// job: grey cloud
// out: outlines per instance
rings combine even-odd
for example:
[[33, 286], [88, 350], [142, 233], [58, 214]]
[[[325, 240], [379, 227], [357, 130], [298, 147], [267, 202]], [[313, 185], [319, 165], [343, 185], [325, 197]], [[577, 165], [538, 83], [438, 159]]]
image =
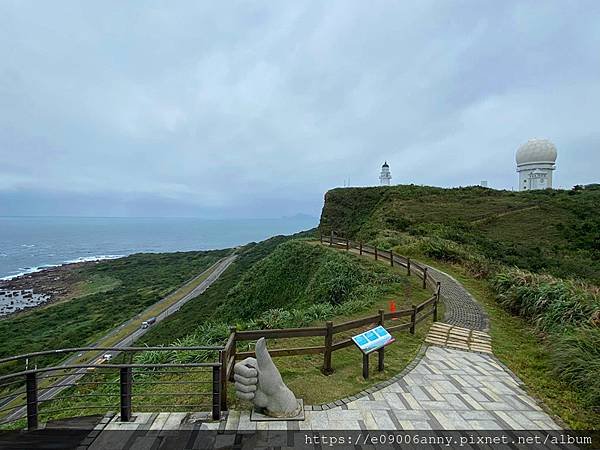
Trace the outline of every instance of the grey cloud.
[[323, 192], [349, 178], [352, 185], [375, 185], [381, 161], [389, 160], [395, 182], [449, 186], [473, 184], [487, 178], [493, 187], [510, 188], [515, 185], [514, 151], [529, 137], [547, 136], [559, 146], [559, 164], [555, 180], [564, 187], [597, 180], [600, 137], [596, 122], [600, 100], [600, 30], [600, 4], [590, 1], [567, 5], [559, 1], [455, 2], [238, 2], [135, 3], [18, 2], [0, 4], [0, 214], [156, 215], [157, 210], [166, 215], [273, 216], [302, 212], [318, 214]]

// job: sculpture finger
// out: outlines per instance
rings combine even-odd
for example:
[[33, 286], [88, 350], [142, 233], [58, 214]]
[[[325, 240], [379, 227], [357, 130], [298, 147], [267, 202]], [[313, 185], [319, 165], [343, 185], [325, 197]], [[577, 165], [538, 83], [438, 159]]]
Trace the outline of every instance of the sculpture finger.
[[249, 393], [253, 393], [257, 390], [257, 386], [254, 384], [249, 385], [237, 382], [235, 384], [235, 388], [237, 392]]
[[255, 385], [259, 382], [257, 377], [245, 377], [238, 374], [234, 374], [234, 381], [246, 385]]
[[262, 377], [268, 378], [271, 383], [275, 383], [282, 382], [281, 376], [278, 370], [273, 362], [271, 357], [266, 347], [266, 343], [265, 338], [260, 338], [257, 342], [255, 347], [256, 359], [258, 365], [258, 369]]
[[251, 401], [254, 399], [255, 395], [255, 393], [246, 393], [238, 391], [236, 393], [237, 397], [243, 400]]
[[234, 373], [238, 374], [241, 376], [248, 378], [254, 378], [258, 376], [258, 372], [256, 367], [258, 362], [253, 358], [248, 358], [244, 360], [235, 364], [234, 369]]

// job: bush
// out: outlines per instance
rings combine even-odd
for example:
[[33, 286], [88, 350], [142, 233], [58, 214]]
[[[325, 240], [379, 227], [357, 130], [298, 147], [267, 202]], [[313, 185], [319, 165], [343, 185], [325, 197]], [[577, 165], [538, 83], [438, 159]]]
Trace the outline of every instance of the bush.
[[506, 269], [497, 273], [491, 280], [492, 285], [496, 292], [498, 302], [504, 307], [512, 312], [533, 320], [536, 325], [543, 331], [553, 331], [568, 326], [577, 326], [594, 325], [594, 320], [600, 313], [600, 299], [597, 289], [578, 281], [557, 279], [548, 275], [540, 275], [514, 268], [516, 269]]
[[556, 337], [553, 350], [553, 362], [556, 368], [557, 375], [579, 389], [587, 405], [598, 407], [600, 401], [600, 329], [596, 327], [582, 327]]

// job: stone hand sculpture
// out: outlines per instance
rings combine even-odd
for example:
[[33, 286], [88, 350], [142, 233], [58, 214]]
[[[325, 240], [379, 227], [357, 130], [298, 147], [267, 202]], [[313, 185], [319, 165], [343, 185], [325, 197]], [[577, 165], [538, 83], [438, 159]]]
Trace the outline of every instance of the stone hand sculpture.
[[234, 375], [236, 394], [241, 399], [250, 401], [267, 415], [274, 417], [295, 417], [300, 411], [300, 403], [292, 392], [284, 383], [280, 374], [267, 350], [265, 339], [261, 337], [256, 344], [255, 350], [256, 358], [249, 357], [234, 365]]

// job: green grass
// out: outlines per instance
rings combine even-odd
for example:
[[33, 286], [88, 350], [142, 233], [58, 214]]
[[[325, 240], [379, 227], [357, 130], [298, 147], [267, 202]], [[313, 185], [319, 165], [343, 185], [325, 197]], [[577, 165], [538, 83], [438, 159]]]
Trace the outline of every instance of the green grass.
[[164, 345], [172, 342], [177, 339], [183, 338], [194, 331], [199, 325], [210, 319], [225, 300], [229, 291], [238, 283], [240, 279], [254, 264], [270, 254], [280, 244], [291, 238], [286, 236], [276, 236], [261, 242], [248, 244], [237, 251], [238, 257], [209, 288], [204, 294], [189, 301], [181, 309], [150, 329], [136, 344], [152, 346], [157, 345]]
[[[289, 387], [309, 405], [327, 402], [357, 393], [369, 386], [397, 374], [414, 358], [424, 339], [430, 324], [429, 319], [418, 324], [415, 336], [405, 331], [393, 333], [397, 341], [386, 348], [385, 371], [377, 372], [377, 354], [371, 356], [370, 379], [362, 379], [362, 357], [357, 348], [351, 347], [335, 352], [333, 358], [334, 373], [328, 376], [322, 374], [323, 355], [309, 355], [275, 358], [276, 363]], [[398, 274], [397, 282], [387, 284], [379, 292], [379, 297], [368, 307], [350, 314], [342, 314], [329, 318], [337, 323], [375, 313], [380, 309], [388, 310], [390, 301], [395, 301], [398, 309], [419, 303], [430, 297], [431, 293], [422, 289], [420, 279], [405, 276], [403, 270], [389, 268], [384, 262], [375, 262], [353, 255], [347, 255], [355, 262], [374, 269]], [[64, 398], [69, 395], [104, 394], [117, 394], [118, 388], [116, 373], [103, 370], [89, 373], [82, 381], [111, 382], [116, 384], [103, 386], [83, 385], [68, 389], [59, 398], [42, 408], [42, 421], [52, 418], [68, 417], [74, 414], [88, 414], [97, 413], [98, 409], [69, 410], [59, 413], [44, 414], [44, 409], [104, 404], [110, 400], [114, 408], [118, 406], [118, 397], [92, 397], [75, 400]], [[155, 393], [190, 391], [190, 385], [140, 385], [133, 390], [149, 396], [134, 398], [134, 411], [153, 411], [152, 404], [165, 399], [149, 395]], [[272, 349], [324, 344], [322, 336], [313, 338], [270, 339], [267, 346]], [[180, 396], [170, 398], [169, 403], [180, 405], [170, 410], [209, 410], [208, 406], [196, 403], [204, 397]], [[147, 378], [147, 381], [195, 381], [206, 382], [210, 380], [209, 372], [169, 375]], [[248, 407], [235, 399], [233, 385], [229, 384], [229, 406], [238, 407]], [[356, 334], [358, 329], [336, 335], [334, 343]], [[323, 249], [328, 253], [346, 256], [341, 250]], [[194, 392], [201, 392], [209, 387], [202, 385], [194, 388]], [[317, 320], [306, 325], [318, 325], [324, 322]], [[214, 360], [214, 354], [208, 358]]]
[[[292, 237], [279, 236], [257, 244], [251, 244], [238, 249], [238, 259], [204, 294], [186, 304], [180, 311], [156, 326], [144, 337], [143, 342], [152, 345], [166, 345], [170, 344], [199, 345], [222, 342], [227, 335], [227, 324], [250, 328], [288, 326], [304, 326], [330, 320], [338, 322], [371, 314], [380, 308], [387, 309], [390, 301], [394, 300], [399, 308], [422, 302], [432, 294], [421, 288], [419, 279], [406, 276], [403, 270], [338, 250], [327, 248], [305, 238], [306, 234]], [[323, 355], [277, 358], [285, 381], [308, 403], [326, 402], [355, 393], [400, 371], [415, 355], [428, 328], [425, 320], [414, 337], [406, 331], [395, 333], [397, 341], [386, 350], [386, 369], [383, 373], [376, 372], [376, 356], [372, 357], [371, 377], [367, 382], [361, 378], [361, 355], [356, 348], [346, 348], [333, 354], [334, 373], [326, 378], [320, 371]], [[69, 394], [113, 394], [117, 392], [117, 385], [82, 385], [70, 389], [42, 409], [102, 404], [106, 397], [88, 397], [77, 400], [65, 398]], [[118, 289], [128, 286], [138, 294], [148, 287], [149, 273], [140, 274], [137, 280], [135, 264], [127, 269], [127, 283], [124, 278]], [[322, 344], [322, 338], [299, 338], [268, 342], [271, 348]], [[116, 374], [97, 370], [85, 376], [86, 381], [116, 381]], [[99, 410], [91, 408], [50, 414], [42, 417], [67, 417], [74, 414], [94, 413]], [[157, 398], [139, 396], [137, 406], [139, 411], [150, 408]], [[197, 409], [192, 397], [170, 398], [184, 409], [187, 404]], [[163, 272], [173, 273], [182, 267], [170, 261], [163, 261]], [[117, 268], [109, 265], [100, 274], [119, 280]], [[160, 385], [143, 386], [144, 394], [159, 393], [165, 388]], [[188, 380], [208, 381], [208, 374], [182, 375]], [[150, 362], [160, 355], [147, 351], [137, 362]], [[183, 358], [196, 358], [214, 360], [215, 355], [183, 355]], [[84, 299], [114, 293], [114, 291], [89, 293]], [[161, 381], [179, 379], [180, 375], [160, 376]], [[355, 330], [336, 336], [336, 341], [349, 337]], [[75, 299], [55, 307], [63, 308], [79, 301]], [[209, 334], [212, 342], [205, 342]]]
[[[0, 321], [0, 340], [3, 344], [0, 350], [0, 357], [45, 350], [81, 346], [94, 341], [109, 331], [169, 294], [190, 279], [206, 269], [230, 251], [221, 250], [206, 252], [192, 252], [165, 254], [139, 254], [112, 261], [106, 261], [87, 267], [83, 275], [84, 279], [91, 280], [88, 289], [97, 291], [74, 299], [29, 312], [26, 314]], [[36, 361], [41, 366], [57, 360], [57, 357], [45, 357]], [[106, 291], [109, 279], [112, 289]], [[4, 373], [12, 367], [1, 367]]]
[[501, 191], [478, 187], [447, 189], [411, 185], [387, 187], [334, 189], [327, 193], [319, 227], [325, 234], [332, 230], [350, 238], [374, 242], [379, 241], [393, 246], [424, 237], [440, 239], [466, 247], [471, 254], [503, 264], [514, 265], [534, 271], [546, 271], [560, 277], [581, 277], [596, 283], [600, 282], [600, 216], [596, 213], [600, 198], [600, 189], [593, 188], [568, 191], [551, 190], [523, 192]]

